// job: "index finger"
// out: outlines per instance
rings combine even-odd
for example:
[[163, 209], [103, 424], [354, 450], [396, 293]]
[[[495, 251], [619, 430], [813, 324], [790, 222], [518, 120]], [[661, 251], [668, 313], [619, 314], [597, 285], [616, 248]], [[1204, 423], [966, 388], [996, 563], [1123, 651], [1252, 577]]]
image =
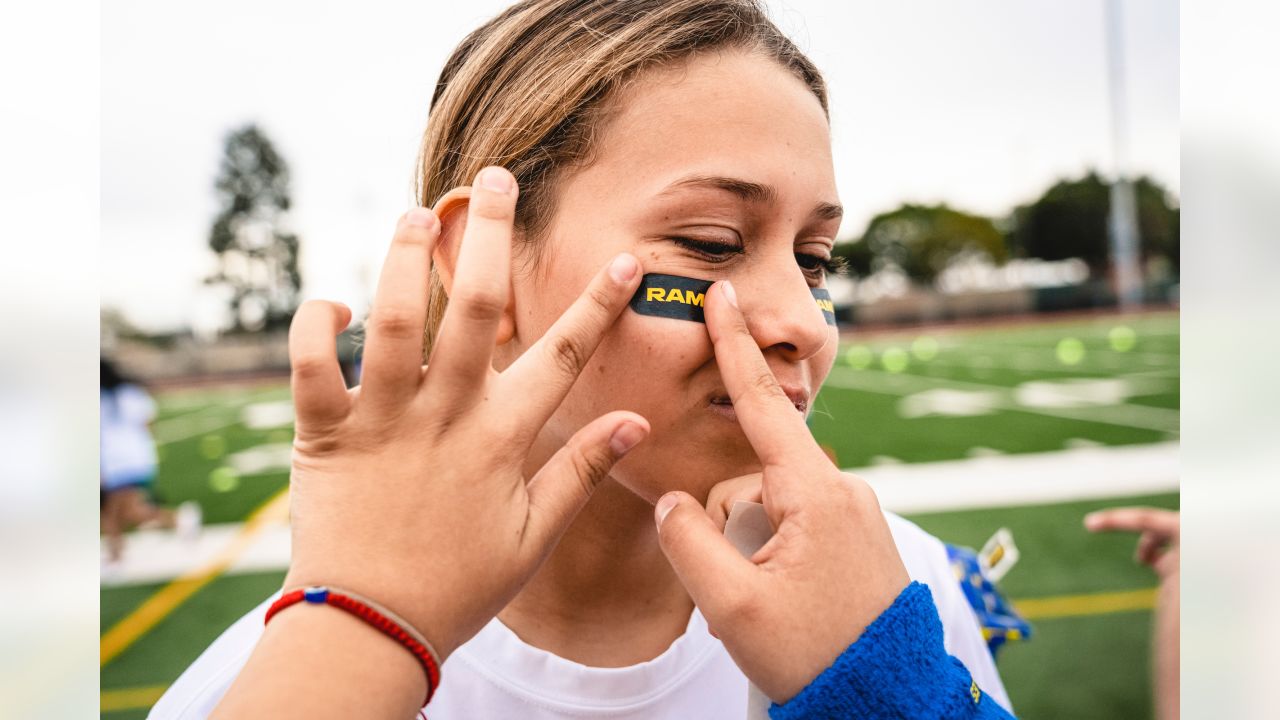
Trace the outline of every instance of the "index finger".
[[705, 316], [718, 365], [738, 421], [761, 462], [765, 465], [784, 465], [799, 459], [808, 461], [812, 453], [822, 454], [805, 424], [803, 416], [779, 384], [770, 369], [737, 304], [735, 293], [729, 281], [721, 281], [714, 284], [706, 296]]
[[1179, 533], [1180, 517], [1177, 511], [1145, 507], [1127, 507], [1097, 511], [1086, 516], [1085, 525], [1091, 532], [1108, 531], [1154, 532], [1169, 536], [1175, 536]]
[[511, 411], [509, 418], [516, 427], [524, 429], [531, 438], [547, 421], [567, 395], [595, 351], [603, 337], [626, 306], [640, 281], [640, 264], [634, 256], [624, 253], [615, 258], [596, 275], [582, 294], [535, 344], [511, 365], [503, 375], [502, 382], [523, 396], [526, 401]]

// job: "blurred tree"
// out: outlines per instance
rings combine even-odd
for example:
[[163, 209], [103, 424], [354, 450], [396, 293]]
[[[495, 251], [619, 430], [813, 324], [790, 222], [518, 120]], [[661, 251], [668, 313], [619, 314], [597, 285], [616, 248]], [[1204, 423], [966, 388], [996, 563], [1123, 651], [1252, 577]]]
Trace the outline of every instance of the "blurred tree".
[[298, 259], [298, 237], [287, 230], [285, 215], [291, 206], [288, 167], [270, 141], [256, 125], [250, 124], [228, 134], [225, 139], [223, 157], [215, 184], [220, 206], [209, 235], [209, 246], [218, 255], [218, 271], [205, 281], [210, 284], [227, 286], [231, 291], [230, 309], [235, 330], [251, 330], [287, 326], [297, 306], [301, 287]]
[[867, 243], [860, 238], [856, 238], [850, 241], [836, 244], [833, 249], [833, 256], [844, 260], [849, 273], [854, 276], [864, 278], [870, 275], [877, 269], [874, 265], [874, 258]]
[[[1108, 217], [1110, 202], [1110, 185], [1094, 171], [1079, 179], [1059, 181], [1034, 202], [1014, 209], [1008, 243], [1018, 256], [1052, 260], [1080, 258], [1086, 262], [1095, 277], [1104, 275], [1110, 264], [1110, 250], [1108, 238]], [[1179, 211], [1173, 204], [1169, 193], [1151, 178], [1142, 177], [1133, 182], [1137, 202], [1141, 253], [1145, 260], [1157, 257], [1168, 259], [1176, 270], [1179, 256]]]
[[997, 263], [1003, 263], [1008, 257], [1005, 238], [990, 219], [951, 208], [944, 204], [933, 206], [905, 204], [897, 209], [874, 217], [860, 240], [839, 246], [852, 269], [861, 275], [883, 268], [888, 264], [895, 265], [914, 281], [929, 284], [952, 262], [961, 256], [984, 255]]

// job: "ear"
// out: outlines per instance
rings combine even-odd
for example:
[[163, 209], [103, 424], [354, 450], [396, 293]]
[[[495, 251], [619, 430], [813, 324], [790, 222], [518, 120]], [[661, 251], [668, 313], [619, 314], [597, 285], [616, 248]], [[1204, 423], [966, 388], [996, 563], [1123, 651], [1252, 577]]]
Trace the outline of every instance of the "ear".
[[[447, 295], [452, 295], [452, 286], [457, 266], [460, 247], [466, 229], [471, 187], [461, 186], [452, 189], [439, 199], [433, 209], [441, 223], [441, 232], [436, 244], [432, 260]], [[514, 337], [515, 325], [514, 287], [509, 289], [509, 301], [500, 321], [495, 340], [496, 345], [505, 344]]]

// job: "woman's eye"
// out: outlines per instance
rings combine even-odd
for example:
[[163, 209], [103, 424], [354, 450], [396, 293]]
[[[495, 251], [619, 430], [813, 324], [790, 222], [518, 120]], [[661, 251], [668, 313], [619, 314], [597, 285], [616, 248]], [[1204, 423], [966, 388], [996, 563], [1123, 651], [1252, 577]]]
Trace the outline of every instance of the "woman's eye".
[[804, 253], [797, 253], [795, 255], [797, 262], [808, 276], [821, 279], [829, 272], [834, 272], [836, 269], [833, 261], [823, 256]]
[[804, 253], [796, 253], [796, 259], [806, 277], [819, 281], [826, 277], [843, 274], [846, 270], [846, 262], [844, 258], [834, 257]]
[[703, 240], [685, 237], [671, 237], [670, 240], [679, 246], [691, 251], [712, 262], [723, 262], [733, 255], [742, 253], [743, 249], [739, 245], [716, 241]]

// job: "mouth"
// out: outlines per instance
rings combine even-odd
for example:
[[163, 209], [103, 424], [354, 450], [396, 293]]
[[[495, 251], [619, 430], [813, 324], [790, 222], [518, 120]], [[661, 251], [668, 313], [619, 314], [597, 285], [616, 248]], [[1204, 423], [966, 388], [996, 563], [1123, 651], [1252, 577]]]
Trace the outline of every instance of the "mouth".
[[[711, 396], [708, 402], [708, 408], [714, 412], [728, 419], [736, 421], [737, 415], [734, 407], [727, 393], [720, 392]], [[806, 414], [809, 402], [808, 392], [798, 387], [784, 387], [783, 390], [794, 407], [802, 416]]]

